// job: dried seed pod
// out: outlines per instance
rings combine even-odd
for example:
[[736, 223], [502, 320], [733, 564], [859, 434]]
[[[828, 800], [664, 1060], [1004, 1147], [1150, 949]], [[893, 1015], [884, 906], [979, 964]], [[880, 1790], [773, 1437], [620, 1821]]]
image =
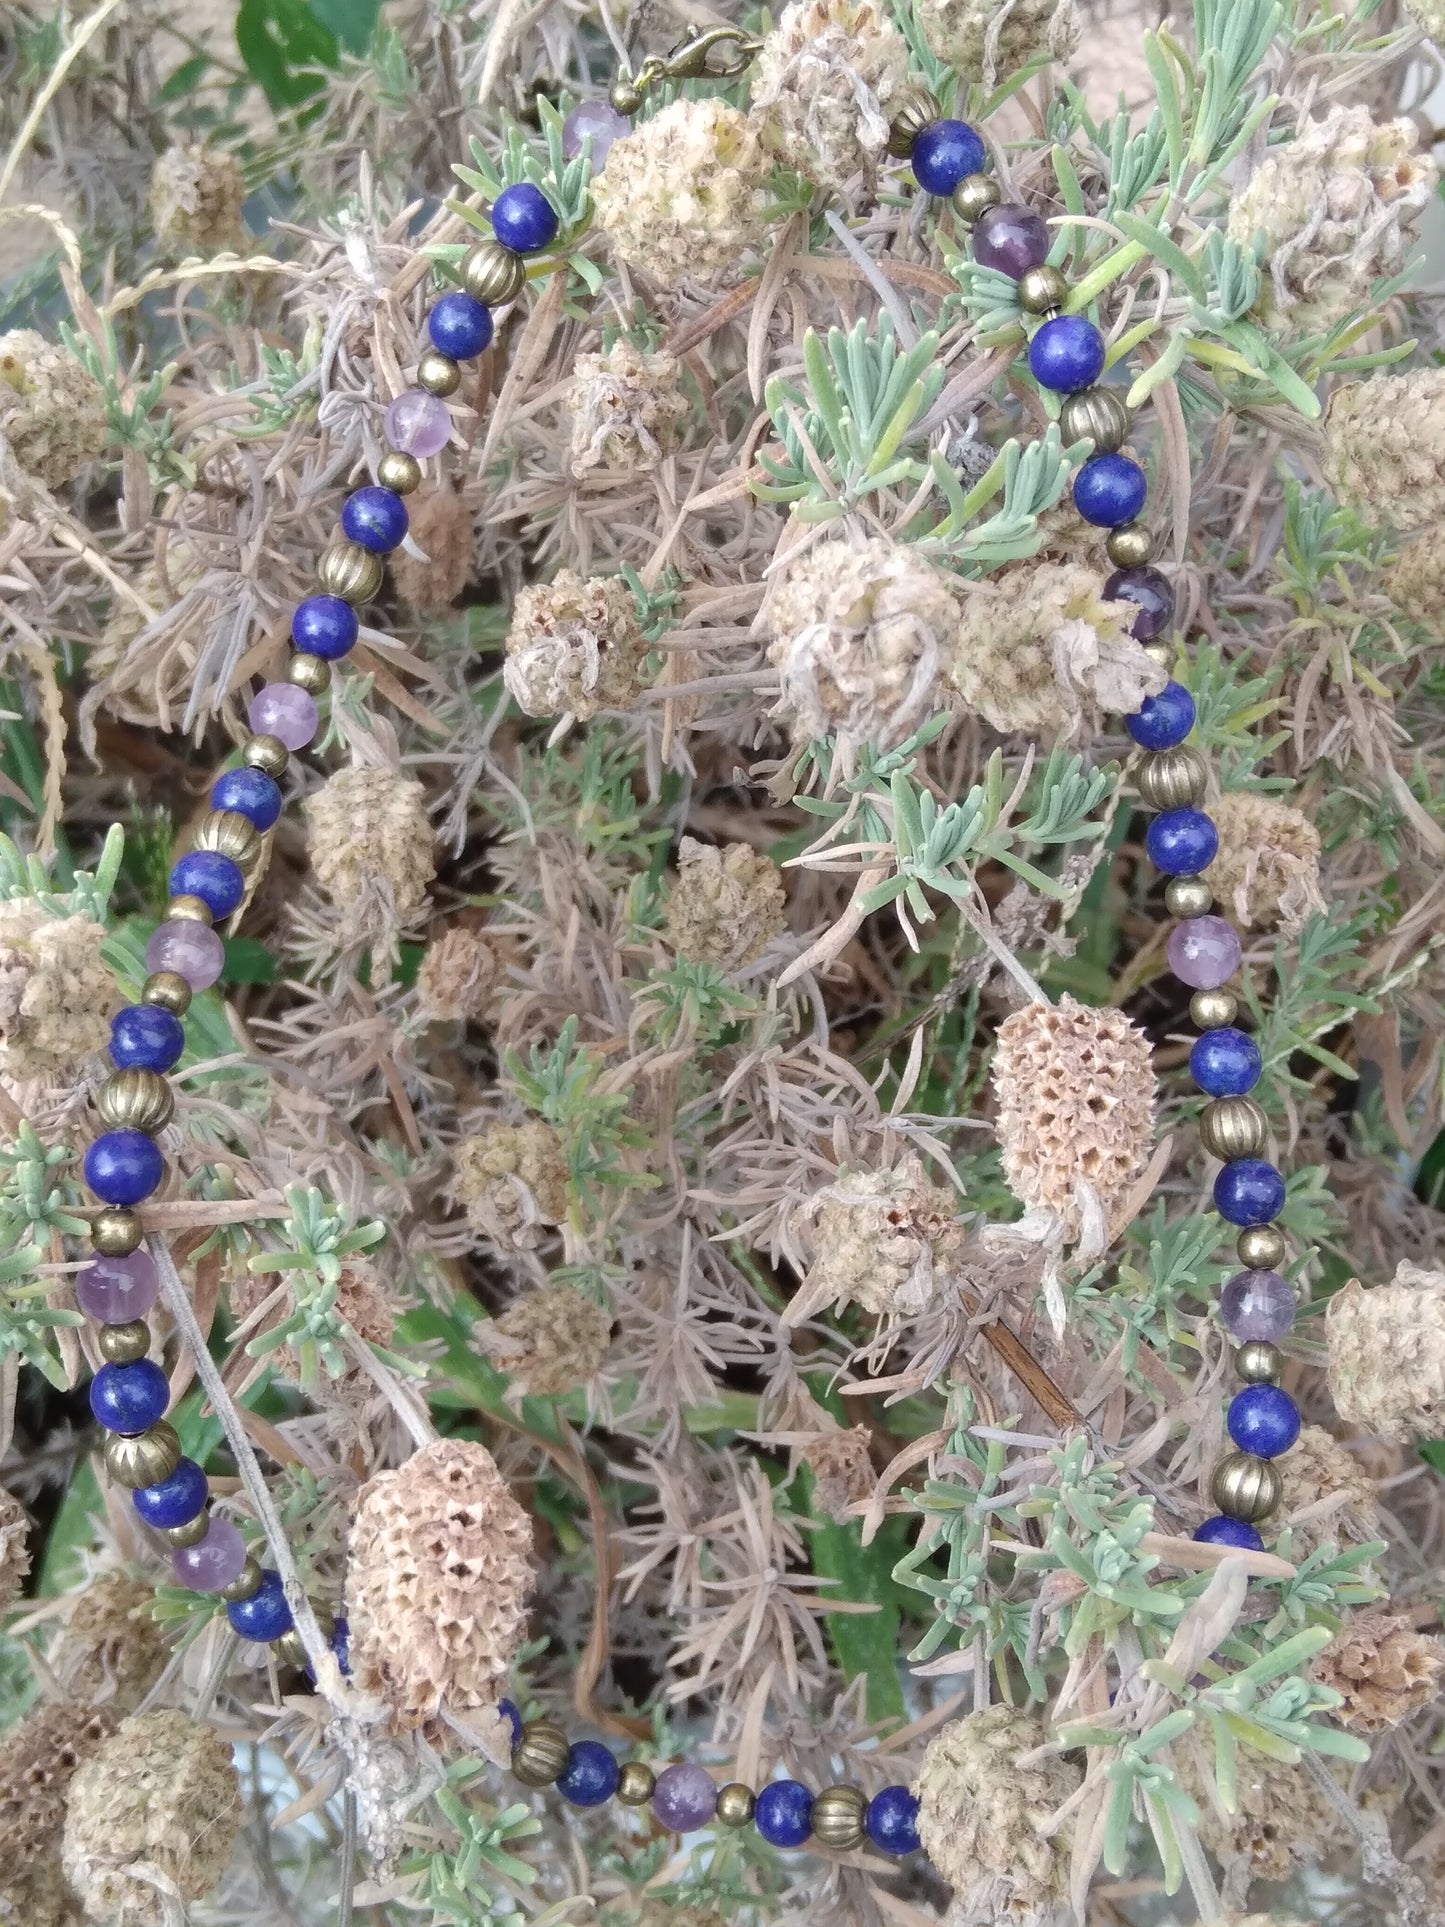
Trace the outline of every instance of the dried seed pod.
[[1053, 1754], [1023, 1766], [1018, 1761], [1047, 1743], [1048, 1733], [1036, 1717], [1002, 1704], [948, 1724], [930, 1742], [914, 1789], [919, 1798], [918, 1833], [938, 1873], [954, 1886], [957, 1910], [981, 1921], [1065, 1907], [1072, 1831], [1068, 1824], [1046, 1837], [1039, 1833], [1036, 1820], [1062, 1806], [1080, 1783], [1080, 1769]]
[[1445, 1272], [1426, 1270], [1403, 1261], [1390, 1284], [1366, 1292], [1357, 1280], [1350, 1281], [1331, 1299], [1326, 1317], [1330, 1392], [1340, 1417], [1394, 1441], [1439, 1437], [1445, 1425]]

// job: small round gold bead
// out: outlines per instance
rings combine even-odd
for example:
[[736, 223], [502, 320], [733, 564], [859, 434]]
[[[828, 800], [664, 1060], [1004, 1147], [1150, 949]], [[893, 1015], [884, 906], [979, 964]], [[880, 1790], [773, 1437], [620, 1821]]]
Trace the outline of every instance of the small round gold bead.
[[1117, 451], [1127, 439], [1131, 426], [1131, 413], [1122, 395], [1112, 388], [1092, 387], [1069, 394], [1061, 404], [1059, 419], [1060, 434], [1066, 448], [1083, 439], [1092, 440], [1096, 453]]
[[624, 1805], [643, 1807], [651, 1800], [655, 1789], [656, 1777], [652, 1768], [642, 1761], [630, 1760], [623, 1763], [620, 1769], [617, 1797]]
[[1222, 988], [1196, 990], [1190, 1001], [1190, 1017], [1199, 1030], [1207, 1030], [1232, 1024], [1238, 1011], [1238, 1001], [1233, 994]]
[[445, 398], [456, 392], [461, 383], [461, 369], [456, 360], [436, 350], [427, 350], [419, 360], [416, 376], [417, 385], [435, 395]]
[[332, 677], [332, 664], [326, 659], [307, 652], [296, 652], [291, 657], [287, 671], [287, 680], [314, 696], [322, 694], [329, 688]]
[[1240, 1234], [1236, 1247], [1240, 1264], [1246, 1269], [1267, 1270], [1279, 1270], [1285, 1262], [1288, 1251], [1287, 1240], [1275, 1225], [1246, 1227]]
[[1044, 316], [1052, 315], [1062, 308], [1069, 295], [1069, 284], [1063, 273], [1055, 267], [1043, 265], [1025, 271], [1018, 281], [1018, 296], [1020, 305], [1027, 313]]
[[253, 1555], [248, 1554], [239, 1575], [229, 1586], [219, 1589], [217, 1596], [226, 1603], [238, 1603], [253, 1597], [262, 1584], [262, 1569]]
[[1155, 640], [1143, 644], [1143, 653], [1159, 666], [1171, 674], [1175, 655], [1173, 644], [1166, 640]]
[[918, 134], [927, 126], [941, 118], [941, 107], [935, 96], [921, 85], [912, 84], [905, 87], [896, 99], [895, 111], [890, 122], [887, 143], [887, 153], [895, 158], [906, 159], [910, 157]]
[[307, 1664], [307, 1655], [298, 1630], [293, 1626], [270, 1643], [270, 1649], [278, 1666], [300, 1668]]
[[376, 595], [384, 578], [384, 563], [381, 556], [349, 540], [339, 540], [325, 551], [318, 565], [318, 581], [324, 590], [354, 604], [366, 602]]
[[1236, 1348], [1234, 1362], [1237, 1373], [1247, 1384], [1269, 1383], [1278, 1379], [1283, 1369], [1283, 1356], [1278, 1347], [1268, 1341], [1252, 1340]]
[[955, 189], [950, 198], [955, 213], [961, 223], [971, 229], [991, 207], [998, 205], [1001, 199], [1001, 190], [997, 182], [991, 175], [975, 174], [964, 178]]
[[108, 1474], [115, 1483], [132, 1489], [157, 1483], [170, 1477], [181, 1459], [180, 1438], [172, 1425], [163, 1419], [138, 1435], [109, 1434], [105, 1440], [103, 1455]]
[[141, 990], [141, 1001], [146, 1004], [163, 1008], [178, 1016], [183, 1016], [190, 1006], [193, 995], [191, 984], [180, 973], [172, 971], [152, 972], [146, 979]]
[[1200, 875], [1172, 877], [1165, 888], [1165, 902], [1170, 915], [1180, 919], [1193, 919], [1207, 914], [1212, 907], [1213, 897], [1210, 887]]
[[565, 1768], [570, 1750], [566, 1735], [558, 1725], [544, 1718], [524, 1724], [521, 1739], [514, 1750], [511, 1763], [513, 1775], [525, 1785], [532, 1787], [543, 1787], [554, 1783]]
[[[474, 245], [461, 263], [460, 278], [464, 290], [478, 301], [490, 307], [500, 306], [515, 299], [525, 286], [526, 272], [524, 258], [492, 237]], [[637, 110], [635, 106], [617, 110], [628, 114]]]
[[276, 780], [283, 775], [288, 765], [289, 753], [280, 739], [268, 734], [261, 734], [250, 739], [243, 750], [242, 759], [245, 765], [259, 769]]
[[1152, 558], [1156, 549], [1152, 532], [1142, 524], [1132, 523], [1112, 529], [1106, 539], [1106, 551], [1110, 560], [1119, 568], [1131, 568], [1146, 565]]
[[1205, 1106], [1199, 1121], [1200, 1139], [1208, 1154], [1226, 1162], [1241, 1158], [1256, 1156], [1263, 1150], [1268, 1138], [1268, 1121], [1265, 1113], [1253, 1098], [1246, 1096], [1219, 1098]]
[[210, 1524], [210, 1513], [204, 1508], [193, 1518], [180, 1525], [162, 1529], [162, 1536], [172, 1547], [183, 1548], [197, 1544], [206, 1537]]
[[1244, 1452], [1233, 1452], [1223, 1458], [1215, 1469], [1211, 1483], [1212, 1496], [1221, 1513], [1229, 1517], [1253, 1522], [1268, 1516], [1278, 1505], [1282, 1491], [1282, 1477], [1272, 1462]]
[[1135, 779], [1140, 798], [1150, 808], [1161, 811], [1194, 805], [1203, 797], [1207, 778], [1207, 766], [1199, 751], [1186, 744], [1169, 749], [1147, 754], [1140, 762]]
[[[630, 76], [617, 76], [612, 82], [609, 89], [609, 102], [618, 113], [630, 117], [641, 108], [643, 96]], [[462, 274], [465, 280], [465, 262]]]
[[811, 1813], [812, 1832], [821, 1843], [840, 1851], [848, 1851], [857, 1847], [863, 1839], [866, 1802], [861, 1790], [854, 1786], [839, 1784], [823, 1789], [815, 1798]]
[[102, 1325], [97, 1334], [98, 1349], [106, 1362], [119, 1365], [135, 1362], [146, 1357], [150, 1349], [151, 1335], [149, 1327], [144, 1318], [123, 1323]]
[[125, 1256], [136, 1250], [141, 1243], [144, 1235], [139, 1214], [127, 1207], [107, 1206], [97, 1212], [91, 1222], [91, 1242], [95, 1251], [102, 1256]]
[[716, 1817], [720, 1824], [732, 1828], [739, 1828], [750, 1823], [753, 1817], [756, 1805], [756, 1796], [749, 1787], [739, 1782], [730, 1782], [720, 1788], [717, 1796]]
[[192, 839], [192, 848], [217, 852], [230, 858], [243, 868], [255, 863], [261, 854], [263, 845], [261, 834], [250, 819], [237, 810], [211, 810], [201, 819]]
[[402, 495], [413, 492], [420, 486], [422, 479], [421, 465], [413, 455], [401, 450], [388, 450], [380, 459], [377, 469], [377, 480], [380, 485]]
[[213, 923], [213, 916], [208, 904], [198, 896], [187, 894], [168, 899], [164, 920], [194, 921], [208, 926]]
[[153, 1134], [164, 1128], [174, 1114], [174, 1095], [167, 1079], [157, 1072], [146, 1069], [129, 1068], [115, 1073], [106, 1080], [97, 1094], [97, 1107], [103, 1120], [111, 1127], [136, 1129]]

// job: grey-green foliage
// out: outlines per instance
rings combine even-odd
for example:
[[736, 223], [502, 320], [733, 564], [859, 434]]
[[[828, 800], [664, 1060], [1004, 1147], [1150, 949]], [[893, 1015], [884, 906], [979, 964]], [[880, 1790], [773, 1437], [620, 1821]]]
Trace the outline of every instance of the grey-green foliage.
[[55, 1386], [64, 1387], [67, 1375], [53, 1347], [53, 1334], [59, 1329], [84, 1323], [80, 1312], [51, 1303], [66, 1290], [56, 1277], [36, 1277], [36, 1267], [61, 1252], [60, 1237], [84, 1235], [87, 1225], [72, 1210], [73, 1194], [62, 1174], [72, 1152], [64, 1145], [45, 1146], [27, 1119], [20, 1124], [14, 1143], [0, 1147], [0, 1366], [13, 1357], [36, 1368]]
[[106, 921], [110, 899], [118, 878], [124, 850], [124, 833], [120, 825], [114, 823], [107, 833], [95, 872], [76, 871], [69, 891], [52, 890], [49, 870], [37, 855], [25, 855], [9, 837], [0, 832], [0, 900], [28, 898], [37, 901], [49, 915], [59, 918], [82, 915], [102, 924]]
[[[248, 1262], [252, 1272], [289, 1274], [291, 1308], [280, 1321], [250, 1341], [247, 1350], [254, 1356], [264, 1356], [288, 1344], [298, 1359], [302, 1391], [313, 1391], [323, 1370], [330, 1377], [340, 1377], [351, 1365], [344, 1344], [362, 1342], [337, 1308], [337, 1294], [345, 1260], [369, 1250], [385, 1239], [385, 1226], [376, 1219], [357, 1224], [346, 1211], [328, 1201], [317, 1189], [292, 1186], [284, 1192], [290, 1213], [279, 1229], [289, 1249], [256, 1253]], [[406, 1373], [415, 1369], [398, 1355], [372, 1348], [393, 1369]]]

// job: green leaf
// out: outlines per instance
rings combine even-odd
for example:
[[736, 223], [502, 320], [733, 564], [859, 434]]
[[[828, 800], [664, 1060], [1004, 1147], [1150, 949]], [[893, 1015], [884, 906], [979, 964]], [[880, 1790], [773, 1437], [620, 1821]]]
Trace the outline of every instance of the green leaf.
[[77, 1465], [59, 1509], [48, 1532], [36, 1589], [39, 1596], [48, 1597], [62, 1593], [77, 1583], [82, 1576], [84, 1556], [96, 1542], [96, 1516], [102, 1511], [102, 1500], [92, 1461], [87, 1457]]
[[331, 33], [348, 52], [359, 56], [365, 54], [371, 41], [380, 9], [380, 0], [309, 0], [310, 11], [322, 27]]
[[244, 64], [275, 110], [300, 107], [325, 88], [325, 70], [336, 66], [339, 52], [336, 36], [319, 21], [303, 0], [242, 0], [236, 16], [236, 42]]
[[158, 90], [156, 97], [159, 102], [167, 103], [177, 100], [193, 90], [210, 64], [210, 56], [202, 51], [177, 67]]
[[269, 948], [257, 939], [234, 937], [223, 939], [224, 950], [223, 981], [233, 984], [270, 984], [276, 980], [278, 969], [277, 960]]
[[1116, 225], [1133, 240], [1139, 243], [1199, 300], [1204, 299], [1205, 287], [1199, 264], [1188, 257], [1174, 240], [1155, 223], [1129, 210], [1116, 210], [1113, 218]]
[[858, 1522], [835, 1523], [813, 1508], [813, 1477], [806, 1466], [798, 1474], [798, 1485], [819, 1525], [808, 1534], [812, 1568], [817, 1577], [839, 1582], [824, 1592], [847, 1602], [876, 1602], [878, 1610], [870, 1614], [844, 1613], [826, 1615], [824, 1624], [842, 1669], [849, 1679], [866, 1678], [866, 1719], [904, 1718], [904, 1705], [899, 1674], [900, 1588], [891, 1573], [908, 1548], [907, 1522], [901, 1518], [890, 1518], [865, 1549]]

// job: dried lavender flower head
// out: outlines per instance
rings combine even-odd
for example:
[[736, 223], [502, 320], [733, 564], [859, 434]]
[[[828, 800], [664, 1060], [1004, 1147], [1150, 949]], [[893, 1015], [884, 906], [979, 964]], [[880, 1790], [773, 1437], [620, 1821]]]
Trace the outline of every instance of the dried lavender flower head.
[[1343, 1726], [1369, 1735], [1390, 1730], [1432, 1703], [1438, 1696], [1445, 1667], [1445, 1647], [1437, 1636], [1418, 1631], [1408, 1614], [1384, 1605], [1353, 1613], [1330, 1643], [1312, 1662], [1312, 1678], [1342, 1695], [1342, 1703], [1332, 1714]]
[[28, 1545], [29, 1523], [26, 1511], [9, 1491], [0, 1487], [0, 1611], [4, 1610], [18, 1595], [31, 1564]]
[[786, 897], [778, 868], [766, 855], [742, 843], [728, 844], [724, 850], [684, 836], [679, 845], [677, 879], [667, 893], [663, 927], [667, 941], [691, 962], [712, 964], [725, 971], [735, 971], [756, 958], [786, 927]]
[[473, 510], [464, 493], [446, 484], [409, 498], [409, 541], [427, 558], [421, 561], [406, 547], [395, 552], [389, 563], [398, 594], [421, 616], [440, 616], [450, 611], [471, 577], [476, 551]]
[[481, 1018], [501, 977], [502, 963], [496, 951], [480, 932], [459, 925], [432, 939], [418, 967], [416, 983], [418, 1007], [427, 1018], [439, 1021]]
[[511, 1495], [485, 1446], [446, 1437], [422, 1448], [399, 1468], [376, 1475], [360, 1491], [350, 1537], [346, 1595], [352, 1669], [358, 1686], [386, 1701], [399, 1728], [413, 1728], [435, 1720], [443, 1708], [455, 1714], [495, 1705], [524, 1633], [527, 1603], [533, 1584], [530, 1517]]
[[944, 1301], [956, 1271], [965, 1236], [954, 1193], [930, 1181], [919, 1155], [909, 1150], [891, 1164], [875, 1169], [840, 1171], [838, 1178], [794, 1209], [789, 1233], [812, 1253], [803, 1284], [784, 1317], [794, 1324], [825, 1306], [855, 1304], [876, 1315], [916, 1316]]
[[1445, 368], [1429, 366], [1397, 375], [1377, 375], [1368, 382], [1343, 383], [1332, 391], [1325, 413], [1325, 472], [1339, 499], [1372, 526], [1391, 526], [1405, 533], [1438, 525], [1445, 516]]
[[908, 77], [909, 55], [906, 41], [878, 0], [792, 0], [762, 44], [751, 87], [752, 119], [765, 147], [805, 178], [839, 195], [857, 178], [870, 187], [886, 147], [893, 106]]
[[78, 1906], [61, 1869], [60, 1854], [67, 1791], [82, 1763], [96, 1753], [116, 1730], [117, 1716], [110, 1707], [86, 1705], [82, 1700], [54, 1700], [36, 1707], [0, 1738], [0, 1919], [17, 1927], [75, 1927]]
[[91, 1704], [112, 1704], [128, 1712], [137, 1707], [161, 1673], [171, 1653], [165, 1630], [154, 1616], [155, 1590], [150, 1580], [117, 1569], [91, 1578], [73, 1597], [67, 1616], [53, 1639], [47, 1657], [49, 1667], [68, 1693]]
[[0, 430], [20, 468], [52, 490], [70, 480], [102, 453], [109, 439], [104, 392], [97, 380], [67, 350], [51, 343], [34, 330], [22, 329], [0, 335]]
[[567, 1168], [564, 1150], [553, 1126], [540, 1119], [527, 1119], [516, 1125], [498, 1120], [457, 1144], [454, 1151], [454, 1190], [471, 1223], [504, 1249], [525, 1249], [536, 1245], [545, 1227], [561, 1224], [568, 1214]]
[[1083, 31], [1075, 0], [917, 0], [917, 20], [926, 43], [935, 56], [970, 79], [981, 78], [986, 89], [991, 89], [998, 77], [1013, 73], [1041, 54], [1065, 61], [1077, 48]]
[[549, 717], [567, 714], [586, 721], [604, 710], [630, 710], [640, 693], [647, 647], [639, 629], [634, 598], [624, 579], [616, 575], [584, 578], [569, 569], [561, 569], [551, 583], [525, 586], [516, 595], [506, 642], [505, 684], [527, 715]]
[[34, 898], [19, 897], [0, 901], [0, 1069], [16, 1079], [38, 1078], [60, 1083], [76, 1075], [84, 1061], [107, 1044], [110, 1017], [121, 1003], [113, 973], [101, 957], [105, 928], [84, 915], [54, 917]]
[[473, 1327], [473, 1342], [508, 1375], [519, 1392], [531, 1395], [561, 1395], [586, 1385], [599, 1372], [609, 1349], [612, 1321], [605, 1308], [568, 1285], [545, 1285], [523, 1292], [494, 1322]]
[[1320, 883], [1321, 836], [1313, 822], [1297, 807], [1259, 791], [1226, 790], [1209, 808], [1219, 833], [1219, 851], [1205, 876], [1224, 911], [1242, 923], [1261, 928], [1278, 927], [1295, 934], [1309, 918], [1326, 907]]
[[578, 477], [600, 467], [615, 474], [651, 470], [673, 447], [693, 410], [682, 384], [682, 363], [669, 353], [643, 350], [624, 337], [602, 352], [577, 355], [567, 409], [571, 425], [571, 472]]
[[240, 166], [233, 155], [199, 140], [184, 140], [157, 156], [152, 172], [149, 203], [157, 239], [188, 249], [209, 252], [237, 249], [243, 240], [242, 210], [246, 189]]
[[427, 887], [435, 873], [433, 832], [422, 785], [393, 767], [350, 767], [335, 772], [306, 800], [312, 873], [338, 912], [338, 935], [342, 947], [389, 939], [396, 928], [413, 920], [425, 901]]
[[1283, 1486], [1278, 1516], [1289, 1524], [1293, 1559], [1298, 1561], [1324, 1545], [1360, 1544], [1380, 1537], [1379, 1507], [1375, 1482], [1357, 1457], [1320, 1425], [1304, 1425], [1295, 1446], [1277, 1462]]
[[1396, 1442], [1439, 1437], [1445, 1424], [1445, 1273], [1401, 1261], [1390, 1284], [1367, 1291], [1353, 1279], [1331, 1298], [1326, 1317], [1329, 1388], [1338, 1416]]
[[1198, 1832], [1201, 1843], [1224, 1864], [1235, 1858], [1244, 1859], [1253, 1878], [1281, 1882], [1301, 1867], [1315, 1865], [1346, 1838], [1346, 1824], [1306, 1765], [1274, 1760], [1250, 1747], [1239, 1750], [1234, 1813], [1222, 1815], [1196, 1770], [1197, 1756], [1190, 1748], [1177, 1748], [1173, 1759], [1176, 1776], [1199, 1810]]

